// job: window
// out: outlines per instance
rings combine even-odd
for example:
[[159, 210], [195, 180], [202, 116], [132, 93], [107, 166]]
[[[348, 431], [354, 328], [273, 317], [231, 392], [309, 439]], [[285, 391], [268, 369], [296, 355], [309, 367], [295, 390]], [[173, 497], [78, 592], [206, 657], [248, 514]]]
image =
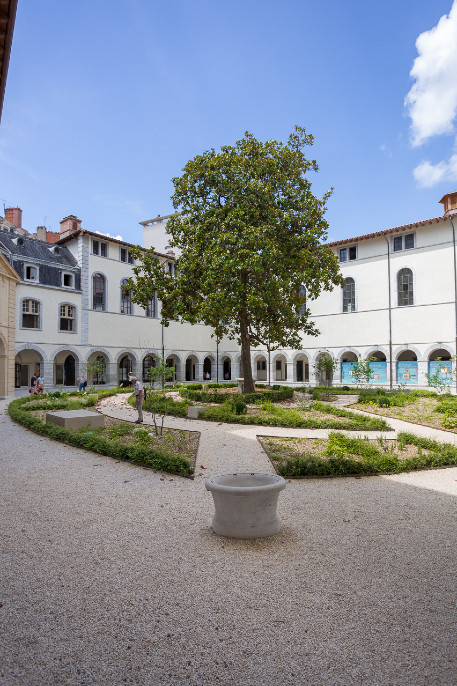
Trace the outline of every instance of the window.
[[37, 300], [28, 299], [23, 301], [22, 306], [22, 328], [39, 329], [40, 327], [40, 304]]
[[394, 237], [393, 244], [393, 251], [396, 252], [400, 251], [404, 249], [411, 249], [415, 247], [415, 234], [413, 233], [403, 235]]
[[93, 310], [105, 311], [106, 307], [106, 298], [105, 277], [101, 274], [98, 273], [93, 276]]
[[32, 281], [38, 281], [38, 268], [34, 266], [29, 265], [25, 265], [25, 280]]
[[298, 311], [299, 316], [303, 316], [306, 312], [306, 288], [302, 283], [300, 290], [300, 294], [304, 299], [303, 303], [300, 307]]
[[413, 275], [411, 269], [407, 268], [399, 270], [397, 277], [398, 301], [398, 306], [409, 306], [414, 304], [413, 289]]
[[72, 332], [75, 331], [75, 306], [67, 304], [62, 304], [64, 305], [60, 305], [59, 330], [62, 331]]
[[167, 272], [172, 276], [176, 274], [175, 266], [173, 262], [167, 262], [166, 265]]
[[343, 312], [351, 312], [355, 311], [355, 282], [353, 278], [350, 277], [345, 279], [345, 285], [343, 288]]
[[156, 363], [154, 358], [152, 355], [148, 355], [144, 358], [143, 363], [143, 374], [142, 379], [145, 383], [146, 382], [153, 380], [149, 378], [149, 370], [155, 367]]
[[339, 252], [339, 261], [341, 262], [352, 261], [357, 259], [357, 246], [351, 246], [348, 248], [341, 248]]
[[127, 250], [128, 249], [120, 247], [120, 261], [123, 262], [127, 262]]
[[108, 247], [106, 242], [99, 241], [98, 239], [93, 239], [92, 242], [92, 253], [95, 255], [99, 255], [103, 257], [107, 257], [108, 251]]
[[120, 311], [124, 314], [132, 314], [132, 308], [131, 291], [125, 293], [122, 287], [127, 285], [129, 279], [125, 278], [121, 282], [121, 306]]
[[157, 316], [156, 311], [156, 296], [155, 291], [152, 298], [148, 300], [148, 302], [147, 306], [145, 310], [145, 316], [148, 317], [154, 318]]
[[74, 275], [70, 273], [64, 272], [62, 275], [62, 283], [63, 287], [69, 288], [73, 288], [74, 286]]
[[135, 264], [134, 259], [130, 251], [128, 251], [128, 263], [131, 264]]

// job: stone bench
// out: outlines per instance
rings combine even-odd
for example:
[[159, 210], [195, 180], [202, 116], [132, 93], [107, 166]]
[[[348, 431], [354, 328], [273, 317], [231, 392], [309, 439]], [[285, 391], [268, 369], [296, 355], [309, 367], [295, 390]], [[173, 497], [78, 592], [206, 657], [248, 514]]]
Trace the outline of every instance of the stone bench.
[[69, 410], [67, 411], [51, 411], [46, 413], [46, 422], [54, 424], [58, 426], [74, 430], [89, 426], [93, 428], [104, 427], [105, 423], [104, 422], [105, 418], [104, 415], [86, 410]]
[[189, 406], [188, 409], [188, 418], [198, 419], [199, 418], [199, 414], [202, 413], [202, 414], [206, 413], [206, 407], [202, 406]]

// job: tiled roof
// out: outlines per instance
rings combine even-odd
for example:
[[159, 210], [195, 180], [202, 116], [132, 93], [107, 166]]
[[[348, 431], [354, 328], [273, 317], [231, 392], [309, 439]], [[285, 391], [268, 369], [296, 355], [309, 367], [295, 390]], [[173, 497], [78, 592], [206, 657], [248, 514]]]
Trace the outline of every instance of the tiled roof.
[[385, 230], [372, 233], [332, 242], [327, 244], [330, 247], [344, 244], [353, 243], [357, 241], [378, 237], [392, 233], [397, 233], [403, 231], [408, 230], [429, 224], [439, 223], [448, 219], [448, 217], [441, 215], [441, 216], [408, 224], [395, 227]]
[[[105, 240], [116, 243], [120, 245], [125, 246], [128, 248], [142, 247], [135, 244], [132, 244], [116, 238], [99, 233], [94, 232], [84, 229], [80, 229], [80, 230], [70, 233], [63, 238], [56, 242], [61, 245], [75, 238], [80, 235], [88, 235], [100, 240]], [[174, 257], [165, 253], [154, 251], [154, 254], [169, 259], [173, 260]]]

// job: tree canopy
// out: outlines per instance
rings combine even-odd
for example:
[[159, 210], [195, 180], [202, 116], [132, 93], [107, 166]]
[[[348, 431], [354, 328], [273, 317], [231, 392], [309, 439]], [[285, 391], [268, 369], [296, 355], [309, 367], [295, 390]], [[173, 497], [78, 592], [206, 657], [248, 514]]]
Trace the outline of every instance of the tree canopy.
[[174, 178], [173, 207], [180, 212], [169, 219], [167, 225], [171, 245], [182, 252], [176, 260], [177, 273], [173, 276], [164, 270], [153, 251], [135, 251], [139, 262], [134, 268], [135, 277], [128, 284], [135, 302], [145, 307], [155, 290], [162, 303], [162, 321], [166, 325], [172, 320], [203, 322], [213, 327], [215, 337], [227, 336], [240, 342], [246, 392], [254, 390], [250, 356], [251, 346], [302, 348], [302, 334], [317, 335], [318, 331], [310, 320], [306, 301], [317, 297], [320, 292], [342, 284], [336, 257], [323, 242], [327, 236], [328, 225], [324, 217], [331, 190], [320, 200], [313, 195], [307, 173], [319, 170], [316, 161], [307, 159], [302, 148], [312, 145], [314, 139], [301, 127], [295, 127], [286, 144], [274, 140], [261, 142], [248, 132], [235, 145], [222, 147], [220, 153], [212, 149], [188, 161], [180, 177]]

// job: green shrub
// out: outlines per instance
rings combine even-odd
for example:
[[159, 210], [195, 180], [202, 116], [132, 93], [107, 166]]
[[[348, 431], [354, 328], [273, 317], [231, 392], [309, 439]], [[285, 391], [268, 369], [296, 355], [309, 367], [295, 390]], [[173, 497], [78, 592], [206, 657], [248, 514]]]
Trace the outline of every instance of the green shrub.
[[388, 407], [391, 405], [391, 401], [388, 397], [384, 396], [380, 396], [382, 397], [379, 397], [377, 402], [379, 407]]
[[[417, 455], [406, 459], [401, 459], [392, 451], [379, 448], [374, 444], [365, 439], [350, 438], [340, 433], [330, 434], [328, 443], [327, 456], [323, 457], [312, 455], [299, 456], [282, 461], [280, 456], [274, 455], [276, 471], [285, 477], [357, 475], [367, 475], [381, 473], [397, 473], [420, 469], [437, 467], [457, 464], [457, 446], [441, 443], [404, 432], [398, 435], [398, 449], [400, 450], [407, 445], [414, 445], [418, 448]], [[423, 452], [423, 448], [430, 452], [426, 456]]]
[[28, 398], [19, 398], [9, 403], [8, 410], [11, 418], [34, 432], [65, 443], [119, 459], [140, 463], [160, 471], [167, 471], [187, 475], [192, 473], [192, 467], [188, 460], [180, 456], [158, 449], [139, 445], [132, 447], [121, 443], [117, 440], [111, 440], [99, 435], [100, 432], [95, 429], [89, 431], [85, 430], [75, 431], [44, 422], [25, 411], [24, 405], [29, 405]]
[[235, 414], [238, 415], [246, 414], [247, 410], [246, 402], [245, 404], [242, 400], [238, 400], [234, 402], [234, 406]]

